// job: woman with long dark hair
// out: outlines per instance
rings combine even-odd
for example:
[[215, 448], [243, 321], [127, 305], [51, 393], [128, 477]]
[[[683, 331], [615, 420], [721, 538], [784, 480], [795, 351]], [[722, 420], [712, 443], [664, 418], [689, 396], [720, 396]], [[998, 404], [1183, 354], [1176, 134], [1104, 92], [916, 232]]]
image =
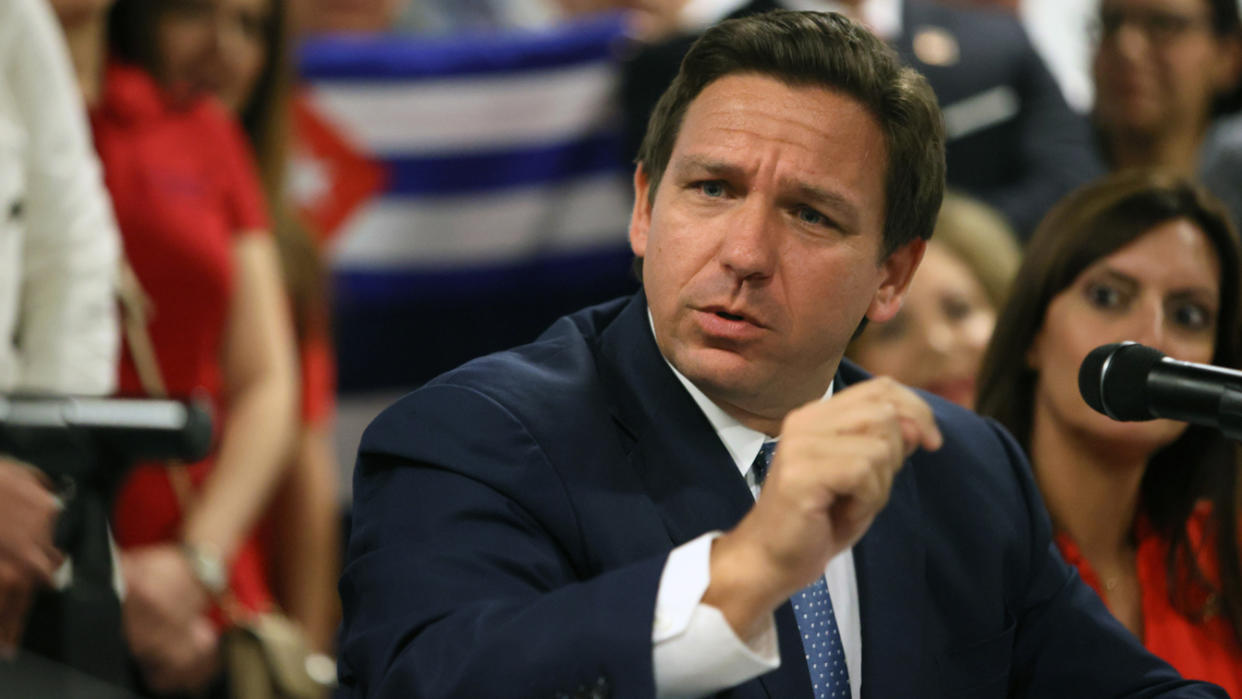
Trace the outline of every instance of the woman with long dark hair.
[[191, 2], [152, 2], [148, 0], [119, 0], [115, 9], [117, 44], [125, 47], [164, 84], [197, 96], [212, 95], [239, 119], [255, 155], [274, 232], [293, 318], [301, 371], [301, 405], [299, 427], [290, 465], [265, 518], [266, 557], [272, 590], [284, 610], [304, 627], [316, 649], [329, 652], [339, 617], [336, 583], [339, 576], [340, 518], [336, 482], [338, 470], [331, 438], [335, 385], [335, 361], [331, 348], [326, 276], [313, 236], [296, 218], [286, 194], [286, 173], [290, 158], [291, 86], [289, 4], [286, 0], [195, 0]]
[[1242, 693], [1242, 587], [1238, 541], [1239, 447], [1214, 430], [1171, 421], [1117, 422], [1091, 410], [1078, 395], [1076, 374], [1086, 353], [1100, 345], [1131, 339], [1154, 347], [1177, 359], [1242, 368], [1239, 242], [1217, 202], [1183, 177], [1150, 171], [1130, 171], [1114, 175], [1072, 193], [1051, 212], [1035, 233], [985, 356], [977, 410], [1002, 422], [1026, 449], [1057, 532], [1057, 544], [1120, 621], [1187, 677], [1217, 682], [1235, 695]]
[[[218, 631], [225, 622], [224, 606], [239, 614], [271, 606], [262, 554], [252, 531], [284, 469], [293, 434], [295, 385], [292, 331], [261, 187], [242, 133], [224, 109], [177, 84], [161, 83], [136, 59], [138, 46], [127, 44], [122, 12], [109, 15], [109, 0], [57, 0], [53, 3], [65, 28], [79, 82], [89, 106], [93, 131], [128, 259], [147, 297], [146, 317], [133, 316], [153, 344], [153, 362], [142, 361], [131, 342], [122, 359], [119, 390], [131, 395], [163, 390], [180, 397], [199, 393], [215, 407], [217, 442], [207, 459], [180, 469], [157, 463], [134, 470], [119, 494], [113, 520], [126, 582], [124, 609], [126, 634], [148, 689], [155, 692], [196, 691], [209, 684], [218, 671]], [[169, 0], [159, 4], [192, 9], [196, 0]]]

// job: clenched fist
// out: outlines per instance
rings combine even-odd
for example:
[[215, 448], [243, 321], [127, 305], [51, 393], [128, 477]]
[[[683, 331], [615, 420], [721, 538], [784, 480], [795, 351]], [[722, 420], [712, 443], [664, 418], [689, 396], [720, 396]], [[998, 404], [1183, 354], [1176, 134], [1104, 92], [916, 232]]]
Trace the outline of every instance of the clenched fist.
[[911, 390], [883, 376], [848, 387], [826, 401], [812, 402], [786, 415], [774, 460], [754, 508], [735, 528], [714, 542], [711, 557], [711, 582], [702, 602], [717, 607], [742, 638], [753, 637], [777, 606], [822, 575], [829, 560], [858, 541], [887, 502], [894, 478], [908, 456], [919, 448], [938, 449], [943, 441], [929, 406]]

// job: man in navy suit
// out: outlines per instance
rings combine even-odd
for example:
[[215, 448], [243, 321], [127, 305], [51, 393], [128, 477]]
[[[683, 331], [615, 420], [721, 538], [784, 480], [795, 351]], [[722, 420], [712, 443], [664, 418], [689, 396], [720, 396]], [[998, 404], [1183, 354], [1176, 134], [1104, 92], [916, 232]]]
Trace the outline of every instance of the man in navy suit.
[[405, 397], [377, 419], [364, 435], [357, 467], [353, 535], [341, 587], [345, 616], [339, 665], [344, 696], [369, 697], [810, 697], [1224, 696], [1212, 687], [1183, 681], [1120, 626], [1050, 547], [1050, 527], [1024, 460], [1004, 430], [964, 410], [863, 373], [840, 358], [863, 318], [882, 321], [895, 315], [931, 230], [944, 187], [943, 128], [928, 84], [871, 34], [839, 15], [786, 12], [724, 23], [704, 34], [657, 108], [640, 156], [629, 240], [642, 265], [643, 292], [563, 318], [534, 343], [468, 363]]

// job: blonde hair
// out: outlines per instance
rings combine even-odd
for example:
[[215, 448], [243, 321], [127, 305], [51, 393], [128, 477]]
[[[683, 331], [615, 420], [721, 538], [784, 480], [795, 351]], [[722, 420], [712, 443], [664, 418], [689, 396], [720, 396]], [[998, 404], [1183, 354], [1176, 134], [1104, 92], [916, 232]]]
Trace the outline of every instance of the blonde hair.
[[987, 204], [959, 192], [951, 191], [946, 194], [935, 225], [932, 240], [942, 246], [965, 264], [980, 283], [993, 306], [998, 310], [1003, 307], [1013, 280], [1021, 264], [1021, 251], [1014, 231], [999, 212]]

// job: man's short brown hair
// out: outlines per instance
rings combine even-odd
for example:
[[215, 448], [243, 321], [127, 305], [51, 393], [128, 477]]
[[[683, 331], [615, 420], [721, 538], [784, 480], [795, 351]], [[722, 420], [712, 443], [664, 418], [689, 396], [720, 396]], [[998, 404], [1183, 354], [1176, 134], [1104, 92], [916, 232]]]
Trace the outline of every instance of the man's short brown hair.
[[818, 86], [848, 95], [863, 105], [879, 123], [886, 139], [888, 157], [885, 176], [885, 209], [882, 253], [884, 257], [916, 238], [930, 239], [944, 190], [944, 124], [935, 97], [924, 77], [901, 64], [893, 50], [863, 27], [836, 13], [776, 11], [718, 23], [697, 40], [684, 58], [679, 73], [654, 108], [637, 160], [649, 177], [648, 199], [653, 202], [689, 105], [708, 84], [729, 74], [749, 73], [769, 76], [791, 86]]

